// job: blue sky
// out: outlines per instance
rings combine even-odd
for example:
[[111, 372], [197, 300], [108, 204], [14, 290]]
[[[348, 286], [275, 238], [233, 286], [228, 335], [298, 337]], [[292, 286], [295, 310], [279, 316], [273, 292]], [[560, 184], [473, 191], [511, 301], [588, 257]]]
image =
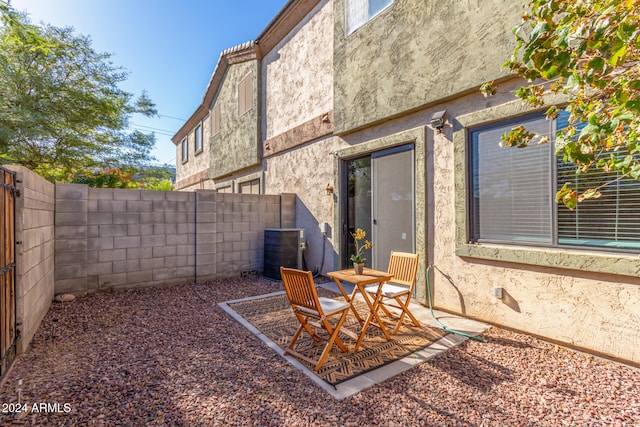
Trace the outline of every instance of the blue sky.
[[91, 36], [95, 51], [113, 53], [112, 62], [128, 70], [129, 78], [119, 86], [135, 95], [145, 90], [154, 102], [161, 117], [151, 118], [136, 115], [132, 120], [133, 126], [143, 131], [156, 130], [157, 143], [153, 153], [160, 163], [175, 164], [175, 148], [170, 138], [182, 125], [189, 117], [201, 103], [206, 87], [222, 50], [255, 39], [285, 4], [285, 0], [50, 0], [10, 0], [15, 9], [28, 12], [33, 23], [49, 23], [56, 26], [73, 26], [77, 33]]

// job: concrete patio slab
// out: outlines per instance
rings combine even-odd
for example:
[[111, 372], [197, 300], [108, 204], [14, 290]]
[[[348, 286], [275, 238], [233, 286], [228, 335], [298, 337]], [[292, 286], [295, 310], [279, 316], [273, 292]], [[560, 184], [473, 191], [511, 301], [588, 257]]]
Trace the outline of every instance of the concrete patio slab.
[[[403, 358], [333, 386], [320, 379], [315, 373], [293, 357], [284, 354], [284, 350], [232, 309], [230, 304], [284, 294], [283, 291], [270, 294], [222, 302], [217, 305], [221, 308], [278, 354], [283, 357], [321, 388], [338, 400], [342, 400], [376, 384], [380, 383], [432, 358], [445, 351], [466, 341], [466, 337], [451, 333], [447, 334], [424, 349], [415, 352]], [[478, 335], [487, 330], [491, 325], [436, 310], [434, 310], [434, 315], [449, 328], [474, 336]], [[429, 308], [415, 303], [410, 303], [411, 311], [419, 321], [431, 326], [440, 327], [432, 318]], [[317, 285], [334, 292], [340, 292], [334, 282], [328, 282]], [[345, 289], [349, 294], [352, 290], [348, 283], [344, 283]]]

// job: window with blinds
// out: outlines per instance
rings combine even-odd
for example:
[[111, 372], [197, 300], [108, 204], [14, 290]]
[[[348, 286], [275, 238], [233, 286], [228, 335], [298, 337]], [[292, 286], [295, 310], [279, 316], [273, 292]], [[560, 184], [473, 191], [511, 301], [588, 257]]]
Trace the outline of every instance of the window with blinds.
[[[551, 144], [533, 144], [525, 149], [509, 148], [501, 148], [499, 144], [501, 136], [512, 128], [513, 123], [490, 127], [472, 132], [473, 184], [473, 240], [513, 241], [543, 243], [550, 243], [552, 239], [550, 192], [551, 166]], [[549, 134], [549, 123], [543, 118], [535, 117], [520, 122], [528, 131], [544, 134]]]
[[[621, 249], [640, 249], [640, 182], [634, 179], [622, 177], [619, 171], [607, 172], [596, 170], [578, 174], [574, 165], [562, 162], [562, 158], [558, 158], [557, 165], [557, 190], [566, 182], [571, 182], [579, 193], [591, 188], [599, 188], [602, 196], [597, 199], [588, 200], [578, 204], [576, 208], [572, 211], [562, 205], [558, 205], [557, 219], [558, 227], [558, 244], [616, 248]], [[567, 126], [568, 114], [564, 113], [558, 119], [558, 128], [561, 129]], [[628, 150], [619, 150], [615, 155], [620, 159], [629, 155]]]
[[[561, 246], [565, 245], [633, 250], [640, 250], [640, 182], [632, 179], [619, 179], [619, 172], [591, 171], [587, 173], [577, 174], [575, 165], [564, 163], [561, 157], [555, 155], [554, 143], [538, 144], [534, 141], [526, 148], [501, 148], [499, 144], [501, 136], [515, 125], [523, 125], [526, 129], [539, 135], [555, 135], [555, 129], [561, 129], [567, 126], [568, 114], [563, 112], [556, 121], [547, 121], [542, 114], [521, 118], [516, 122], [504, 122], [474, 129], [469, 132], [470, 156], [470, 240], [478, 242], [499, 242]], [[602, 197], [579, 203], [576, 209], [571, 211], [562, 204], [555, 204], [555, 193], [566, 182], [572, 182], [579, 192], [610, 183], [601, 189]], [[629, 154], [621, 151], [616, 154], [623, 157]]]
[[243, 115], [252, 108], [253, 77], [253, 73], [251, 71], [247, 76], [242, 79], [238, 86], [238, 109], [239, 115]]

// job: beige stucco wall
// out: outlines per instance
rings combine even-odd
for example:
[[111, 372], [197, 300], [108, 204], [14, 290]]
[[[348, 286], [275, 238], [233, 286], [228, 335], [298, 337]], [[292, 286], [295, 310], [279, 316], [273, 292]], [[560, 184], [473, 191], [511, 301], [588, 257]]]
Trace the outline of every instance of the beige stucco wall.
[[[541, 249], [500, 245], [466, 245], [474, 247], [465, 251], [460, 236], [460, 228], [464, 226], [466, 203], [465, 177], [467, 172], [461, 145], [466, 141], [464, 123], [480, 124], [516, 116], [527, 112], [520, 102], [514, 103], [512, 93], [516, 83], [505, 83], [501, 86], [500, 95], [486, 99], [480, 93], [474, 93], [395, 120], [344, 137], [346, 143], [355, 147], [377, 138], [387, 138], [426, 123], [434, 111], [447, 109], [447, 124], [443, 134], [427, 130], [426, 193], [417, 195], [417, 209], [426, 208], [426, 221], [417, 224], [418, 229], [424, 228], [426, 239], [419, 251], [433, 267], [432, 280], [435, 306], [445, 310], [540, 336], [556, 342], [640, 365], [640, 278], [631, 272], [640, 271], [640, 260], [637, 255], [557, 249]], [[423, 276], [417, 283], [418, 299], [426, 303], [426, 282]], [[504, 298], [500, 300], [492, 296], [492, 286], [504, 287]]]
[[264, 56], [262, 63], [262, 74], [263, 86], [262, 101], [263, 105], [262, 132], [263, 140], [271, 138], [310, 120], [333, 109], [333, 8], [331, 0], [323, 0], [274, 48]]
[[334, 0], [335, 30], [334, 38], [335, 48], [334, 64], [335, 76], [335, 128], [337, 133], [346, 132], [420, 108], [460, 93], [471, 90], [483, 83], [505, 74], [499, 69], [516, 45], [510, 28], [520, 21], [521, 3], [507, 0], [461, 1], [457, 0], [435, 1], [395, 0], [390, 7], [350, 35], [345, 38], [345, 0]]
[[[328, 137], [286, 152], [274, 155], [265, 160], [265, 189], [268, 194], [293, 193], [297, 194], [296, 209], [296, 227], [305, 229], [308, 246], [305, 256], [308, 270], [319, 269], [323, 272], [332, 271], [337, 267], [335, 253], [340, 240], [339, 231], [334, 226], [334, 195], [325, 195], [325, 189], [329, 183], [336, 188], [334, 180], [334, 154], [337, 150], [346, 146], [339, 138]], [[331, 231], [325, 242], [319, 228], [319, 224], [324, 222], [330, 224]], [[324, 265], [322, 258], [324, 249]]]
[[207, 115], [201, 122], [203, 129], [203, 148], [198, 152], [195, 151], [195, 127], [188, 133], [188, 161], [182, 162], [182, 153], [181, 142], [176, 147], [176, 189], [181, 190], [210, 189], [205, 180], [197, 179], [198, 183], [188, 182], [188, 178], [203, 172], [207, 172], [210, 166], [210, 146], [209, 141], [211, 134], [211, 126], [210, 115]]
[[[260, 88], [259, 73], [259, 61], [255, 59], [230, 65], [221, 84], [212, 106], [220, 105], [220, 132], [210, 138], [211, 151], [210, 155], [211, 163], [210, 177], [216, 179], [251, 166], [258, 165], [261, 159], [261, 150], [259, 138], [259, 108], [257, 94]], [[252, 106], [250, 110], [239, 116], [238, 105], [238, 83], [250, 73], [252, 73], [253, 82]]]

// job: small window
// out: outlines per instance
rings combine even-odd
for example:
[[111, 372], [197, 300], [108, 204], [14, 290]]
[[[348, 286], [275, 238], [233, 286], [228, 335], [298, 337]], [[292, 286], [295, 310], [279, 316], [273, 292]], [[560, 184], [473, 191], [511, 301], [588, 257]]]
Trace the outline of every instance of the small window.
[[213, 136], [214, 136], [220, 133], [220, 107], [221, 106], [217, 105], [213, 107], [211, 116], [212, 118], [212, 125], [211, 132]]
[[184, 162], [188, 161], [188, 142], [187, 138], [186, 138], [182, 140], [181, 145], [181, 152], [182, 162]]
[[196, 127], [195, 132], [195, 152], [198, 153], [202, 152], [203, 148], [203, 144], [202, 137], [203, 137], [202, 130], [202, 125], [200, 124]]
[[392, 4], [394, 0], [347, 0], [346, 5], [346, 33], [348, 35], [380, 13]]
[[246, 194], [260, 194], [260, 180], [258, 179], [254, 179], [249, 181], [241, 183], [239, 186], [239, 193]]
[[223, 187], [219, 187], [215, 190], [219, 193], [232, 193], [232, 186], [230, 185], [228, 185]]
[[240, 116], [244, 114], [252, 108], [253, 77], [253, 73], [251, 72], [238, 84], [238, 111]]

